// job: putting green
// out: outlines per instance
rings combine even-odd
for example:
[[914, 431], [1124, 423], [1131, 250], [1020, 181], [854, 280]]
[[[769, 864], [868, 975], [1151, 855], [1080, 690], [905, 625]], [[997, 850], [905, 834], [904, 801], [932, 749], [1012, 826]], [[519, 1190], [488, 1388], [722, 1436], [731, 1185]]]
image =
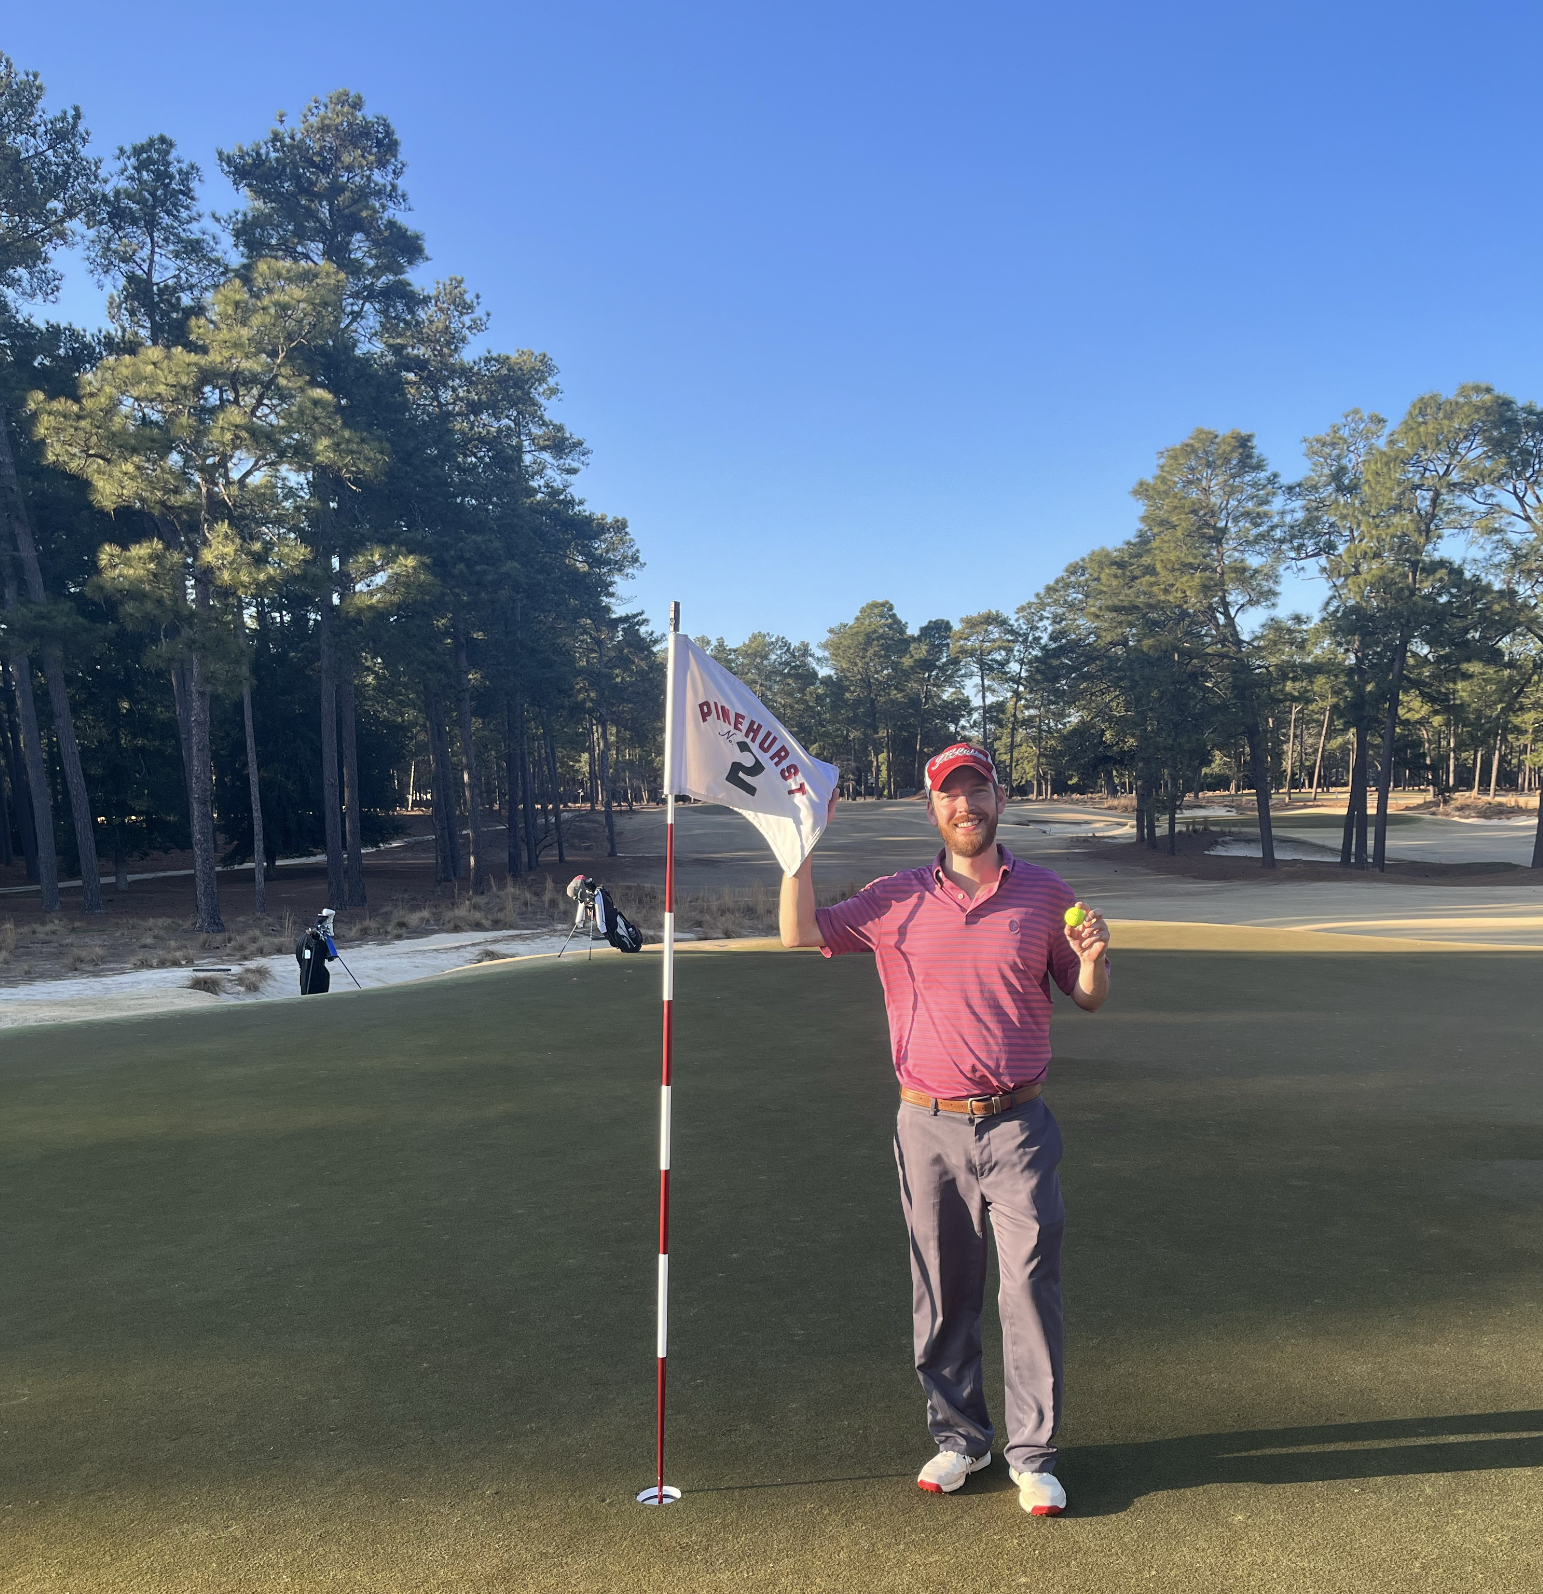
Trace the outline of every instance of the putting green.
[[693, 953], [679, 968], [670, 1476], [687, 1498], [662, 1512], [631, 1503], [651, 1473], [658, 962], [648, 958], [502, 965], [364, 996], [6, 1034], [0, 1069], [0, 1585], [10, 1594], [137, 1591], [929, 1591], [1535, 1590], [1543, 1543], [1537, 1500], [1543, 1476], [1543, 1083], [1537, 955], [1326, 948], [1289, 941], [1270, 950], [1125, 948], [1105, 1014], [1063, 1013], [1049, 1097], [1067, 1135], [1069, 1392], [1062, 1470], [1076, 1514], [1052, 1522], [1020, 1513], [999, 1462], [952, 1498], [925, 1496], [909, 1480], [929, 1450], [909, 1355], [908, 1273], [887, 1136], [893, 1095], [872, 964], [761, 950]]

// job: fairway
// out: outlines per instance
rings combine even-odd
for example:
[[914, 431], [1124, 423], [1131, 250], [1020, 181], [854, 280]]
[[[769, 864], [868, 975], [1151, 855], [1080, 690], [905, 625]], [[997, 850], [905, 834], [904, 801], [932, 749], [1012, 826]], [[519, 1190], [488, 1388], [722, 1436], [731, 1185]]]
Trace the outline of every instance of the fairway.
[[[0, 1054], [0, 1586], [10, 1594], [268, 1590], [912, 1591], [1534, 1590], [1543, 1549], [1543, 1082], [1539, 964], [1535, 954], [1325, 950], [1276, 932], [1265, 951], [1116, 949], [1114, 996], [1096, 1018], [1060, 1004], [1049, 1099], [1067, 1138], [1068, 1517], [1025, 1517], [999, 1461], [952, 1498], [921, 1494], [911, 1480], [930, 1450], [909, 1353], [909, 1278], [889, 1140], [894, 1089], [872, 961], [766, 951], [693, 951], [678, 969], [669, 1477], [686, 1499], [664, 1512], [632, 1504], [652, 1472], [658, 964], [653, 956], [500, 965], [363, 995], [6, 1034]], [[1000, 1348], [988, 1337], [989, 1388], [1000, 1421]]]

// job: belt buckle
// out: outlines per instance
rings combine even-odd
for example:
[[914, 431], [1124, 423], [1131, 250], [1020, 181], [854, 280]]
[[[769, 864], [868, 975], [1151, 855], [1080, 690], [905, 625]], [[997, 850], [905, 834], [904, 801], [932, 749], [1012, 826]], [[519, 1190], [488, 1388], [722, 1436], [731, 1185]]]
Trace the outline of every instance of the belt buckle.
[[[995, 1104], [1002, 1099], [997, 1096], [981, 1096], [970, 1098], [967, 1103], [968, 1115], [972, 1117], [996, 1115], [1001, 1109]], [[977, 1103], [983, 1104], [984, 1111], [977, 1111]]]

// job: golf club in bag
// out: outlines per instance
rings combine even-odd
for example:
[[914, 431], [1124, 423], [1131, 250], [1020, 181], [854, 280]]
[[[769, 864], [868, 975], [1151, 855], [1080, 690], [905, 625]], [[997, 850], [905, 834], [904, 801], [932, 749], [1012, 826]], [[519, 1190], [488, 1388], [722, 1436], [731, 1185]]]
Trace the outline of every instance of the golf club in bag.
[[326, 908], [319, 912], [314, 922], [296, 941], [295, 955], [299, 970], [300, 994], [322, 994], [330, 989], [330, 972], [327, 967], [328, 961], [339, 961], [357, 988], [363, 989], [338, 952], [333, 935], [334, 909]]

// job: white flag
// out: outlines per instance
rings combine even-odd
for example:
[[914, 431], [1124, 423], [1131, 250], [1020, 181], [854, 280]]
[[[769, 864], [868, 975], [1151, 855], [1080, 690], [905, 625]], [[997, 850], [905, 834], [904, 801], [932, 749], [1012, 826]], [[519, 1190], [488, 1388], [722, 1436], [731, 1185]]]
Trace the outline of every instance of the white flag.
[[766, 838], [786, 875], [794, 874], [811, 851], [826, 825], [830, 799], [840, 776], [836, 767], [813, 758], [746, 686], [681, 633], [672, 634], [674, 677], [673, 723], [668, 726], [666, 784], [670, 791], [730, 807], [743, 814]]

